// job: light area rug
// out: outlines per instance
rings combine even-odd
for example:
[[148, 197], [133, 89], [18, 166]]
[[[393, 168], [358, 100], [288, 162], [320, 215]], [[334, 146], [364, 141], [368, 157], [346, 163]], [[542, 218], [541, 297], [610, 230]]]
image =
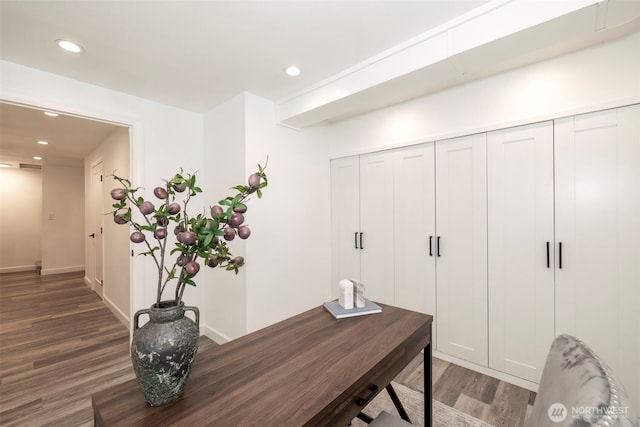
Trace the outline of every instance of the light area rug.
[[[433, 427], [494, 427], [483, 421], [461, 412], [438, 401], [433, 400]], [[398, 383], [393, 382], [392, 385], [403, 405], [413, 424], [424, 427], [424, 394]], [[397, 415], [397, 411], [386, 390], [382, 390], [363, 410], [362, 412], [374, 418], [383, 410], [389, 413]], [[357, 418], [352, 421], [352, 427], [366, 427], [368, 424]]]

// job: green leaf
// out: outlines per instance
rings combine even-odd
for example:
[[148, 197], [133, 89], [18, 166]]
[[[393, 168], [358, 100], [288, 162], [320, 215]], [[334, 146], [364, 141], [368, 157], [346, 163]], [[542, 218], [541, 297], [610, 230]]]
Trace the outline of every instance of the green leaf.
[[258, 190], [257, 188], [256, 193], [259, 199], [262, 198], [262, 192], [259, 188]]
[[214, 240], [215, 234], [211, 232], [209, 232], [209, 233], [205, 238], [203, 242], [203, 244], [205, 247], [209, 247], [213, 241]]

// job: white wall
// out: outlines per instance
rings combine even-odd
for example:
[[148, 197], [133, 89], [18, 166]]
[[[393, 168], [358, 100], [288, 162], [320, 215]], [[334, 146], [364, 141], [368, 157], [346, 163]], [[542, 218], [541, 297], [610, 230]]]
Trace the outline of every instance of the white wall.
[[[130, 259], [129, 238], [130, 230], [128, 226], [114, 224], [111, 214], [104, 216], [103, 221], [103, 283], [103, 298], [120, 317], [128, 322], [130, 315], [130, 306], [129, 267]], [[96, 149], [85, 158], [84, 172], [85, 188], [85, 236], [94, 232], [92, 225], [92, 215], [93, 209], [91, 205], [90, 188], [92, 163], [102, 159], [103, 177], [103, 198], [101, 212], [105, 214], [113, 210], [112, 206], [114, 202], [110, 196], [110, 189], [117, 187], [116, 182], [108, 175], [115, 174], [124, 178], [130, 178], [130, 164], [129, 159], [130, 143], [129, 128], [121, 127], [104, 140]], [[85, 254], [86, 265], [85, 274], [85, 282], [91, 283], [94, 273], [95, 264], [94, 259], [94, 249], [88, 237], [86, 237]]]
[[[203, 134], [202, 115], [156, 103], [151, 101], [22, 66], [5, 61], [0, 61], [2, 80], [0, 87], [0, 98], [19, 103], [131, 125], [132, 144], [131, 149], [131, 176], [136, 184], [145, 188], [145, 194], [151, 194], [154, 187], [166, 177], [172, 176], [181, 165], [186, 170], [202, 169]], [[149, 307], [155, 300], [156, 270], [144, 257], [133, 257], [131, 311]], [[187, 289], [186, 300], [196, 301], [200, 299], [197, 289]]]
[[40, 170], [9, 168], [0, 168], [0, 221], [0, 273], [34, 270], [36, 261], [41, 261], [42, 207], [42, 176]]
[[84, 173], [82, 167], [44, 165], [42, 171], [42, 275], [45, 275], [84, 270], [84, 247], [85, 243], [84, 208]]
[[245, 168], [246, 176], [257, 170], [257, 163], [263, 164], [268, 157], [267, 175], [269, 179], [269, 186], [265, 189], [263, 198], [251, 200], [247, 220], [253, 232], [247, 242], [247, 303], [248, 333], [321, 304], [331, 298], [330, 267], [330, 191], [328, 151], [327, 141], [317, 139], [315, 132], [297, 132], [285, 127], [275, 125], [276, 116], [275, 107], [271, 102], [247, 93], [246, 155]]
[[[227, 196], [234, 193], [228, 188], [245, 182], [244, 160], [245, 152], [245, 94], [240, 94], [204, 115], [204, 135], [202, 185], [208, 208]], [[206, 308], [203, 314], [203, 321], [207, 327], [206, 334], [219, 343], [247, 334], [246, 283], [246, 269], [240, 268], [238, 275], [219, 268], [212, 269], [203, 267], [197, 278], [198, 286], [202, 288]], [[245, 256], [246, 242], [237, 238], [228, 244], [233, 255]], [[253, 206], [248, 206], [249, 219], [253, 216]]]
[[272, 102], [244, 92], [205, 115], [204, 169], [206, 198], [213, 204], [228, 194], [231, 186], [245, 183], [249, 175], [257, 170], [257, 164], [267, 165], [268, 185], [261, 200], [254, 196], [249, 200], [245, 223], [253, 230], [250, 238], [243, 242], [236, 239], [229, 245], [233, 253], [245, 257], [246, 263], [237, 275], [218, 269], [205, 271], [198, 283], [205, 282], [207, 334], [217, 341], [224, 341], [235, 338], [316, 306], [330, 298], [329, 213], [327, 202], [329, 198], [328, 164], [328, 152], [325, 144], [303, 134], [275, 124], [275, 108]]
[[336, 157], [444, 138], [501, 128], [636, 102], [640, 101], [640, 35], [636, 33], [618, 40], [470, 83], [341, 122], [324, 128], [327, 143], [331, 146], [331, 156]]

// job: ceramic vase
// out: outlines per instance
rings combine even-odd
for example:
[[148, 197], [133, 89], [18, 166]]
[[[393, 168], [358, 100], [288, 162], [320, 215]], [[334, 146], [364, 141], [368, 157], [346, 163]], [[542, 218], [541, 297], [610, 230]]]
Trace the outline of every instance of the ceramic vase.
[[[133, 322], [134, 330], [131, 348], [131, 357], [134, 371], [147, 401], [151, 406], [160, 406], [176, 400], [183, 392], [197, 351], [199, 332], [199, 312], [197, 307], [184, 306], [182, 302], [177, 306], [174, 301], [162, 301], [159, 306], [155, 304], [148, 309], [139, 310], [135, 313]], [[141, 327], [138, 326], [140, 316], [144, 314], [149, 315], [149, 321]], [[185, 311], [192, 311], [195, 315], [195, 322], [185, 315]]]

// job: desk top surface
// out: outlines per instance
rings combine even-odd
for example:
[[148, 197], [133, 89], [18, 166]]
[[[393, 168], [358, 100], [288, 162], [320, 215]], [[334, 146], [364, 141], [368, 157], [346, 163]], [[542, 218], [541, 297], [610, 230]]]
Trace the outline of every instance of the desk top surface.
[[430, 329], [432, 316], [380, 304], [383, 308], [382, 313], [341, 319], [336, 319], [321, 306], [204, 352], [198, 352], [183, 395], [176, 401], [161, 407], [149, 407], [135, 379], [94, 394], [92, 398], [96, 419], [109, 426], [159, 425], [214, 425], [227, 426], [272, 425], [276, 426], [313, 424], [342, 401], [351, 397], [374, 374], [389, 364], [389, 357], [403, 357], [403, 367], [423, 348], [430, 342]]

